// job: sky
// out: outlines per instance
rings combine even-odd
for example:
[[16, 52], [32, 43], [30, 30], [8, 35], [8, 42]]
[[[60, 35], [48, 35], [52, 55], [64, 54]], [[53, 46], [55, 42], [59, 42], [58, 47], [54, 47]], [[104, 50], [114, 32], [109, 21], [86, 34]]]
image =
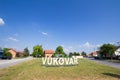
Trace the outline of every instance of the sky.
[[58, 45], [59, 47], [59, 45], [63, 47], [65, 52], [67, 53], [72, 52], [80, 52], [84, 51], [88, 53], [98, 49], [102, 44], [109, 43], [115, 43], [120, 41], [120, 35], [119, 37], [120, 27], [120, 0], [0, 0], [0, 47], [4, 47], [13, 48], [17, 50], [22, 50], [26, 47], [28, 47], [32, 53], [33, 46], [38, 45], [42, 45], [45, 50], [47, 49], [51, 49], [55, 50]]

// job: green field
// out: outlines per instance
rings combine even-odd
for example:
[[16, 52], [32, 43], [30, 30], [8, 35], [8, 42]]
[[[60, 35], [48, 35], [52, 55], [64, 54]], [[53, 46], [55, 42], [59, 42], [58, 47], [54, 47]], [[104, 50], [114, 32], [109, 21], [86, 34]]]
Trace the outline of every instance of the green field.
[[84, 60], [84, 59], [79, 60], [79, 64], [76, 66], [67, 66], [63, 67], [65, 66], [57, 67], [49, 67], [41, 66], [41, 59], [33, 59], [33, 60], [22, 63], [18, 65], [13, 66], [8, 68], [2, 69], [0, 71], [0, 80], [120, 80], [120, 69], [118, 69], [107, 66], [93, 62], [88, 60]]

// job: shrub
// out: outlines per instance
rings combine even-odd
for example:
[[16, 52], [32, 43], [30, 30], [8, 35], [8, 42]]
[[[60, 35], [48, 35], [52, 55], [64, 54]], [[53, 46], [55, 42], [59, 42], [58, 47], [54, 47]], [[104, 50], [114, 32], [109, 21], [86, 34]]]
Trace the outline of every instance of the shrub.
[[7, 53], [3, 53], [3, 56], [11, 57], [12, 59], [12, 54], [9, 52], [5, 52]]

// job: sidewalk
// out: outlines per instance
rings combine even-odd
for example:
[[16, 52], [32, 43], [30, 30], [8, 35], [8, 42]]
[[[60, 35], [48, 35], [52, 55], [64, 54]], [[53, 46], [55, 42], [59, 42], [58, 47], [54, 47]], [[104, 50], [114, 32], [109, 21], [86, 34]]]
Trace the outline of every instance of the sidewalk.
[[106, 65], [113, 67], [118, 68], [120, 69], [120, 63], [110, 62], [103, 60], [99, 60], [92, 58], [84, 58], [95, 62]]
[[25, 58], [16, 59], [6, 60], [0, 60], [0, 69], [1, 69], [11, 66], [21, 63], [25, 61], [32, 60], [34, 58], [30, 57]]

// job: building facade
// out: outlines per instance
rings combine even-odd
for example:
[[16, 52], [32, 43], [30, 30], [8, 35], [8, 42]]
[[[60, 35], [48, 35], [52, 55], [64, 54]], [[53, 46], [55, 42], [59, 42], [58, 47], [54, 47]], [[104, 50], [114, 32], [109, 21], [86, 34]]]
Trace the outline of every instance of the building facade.
[[46, 50], [44, 51], [45, 57], [50, 58], [51, 58], [54, 53], [54, 51], [52, 50]]

